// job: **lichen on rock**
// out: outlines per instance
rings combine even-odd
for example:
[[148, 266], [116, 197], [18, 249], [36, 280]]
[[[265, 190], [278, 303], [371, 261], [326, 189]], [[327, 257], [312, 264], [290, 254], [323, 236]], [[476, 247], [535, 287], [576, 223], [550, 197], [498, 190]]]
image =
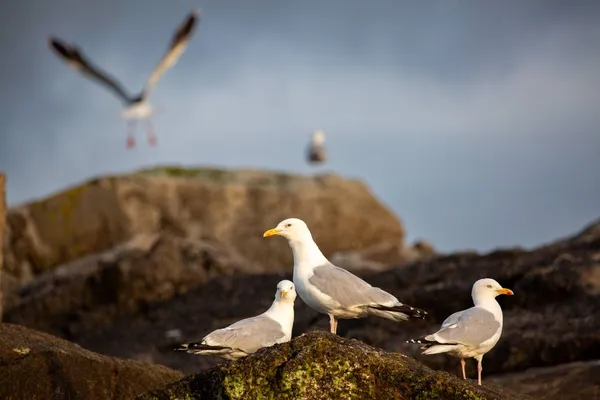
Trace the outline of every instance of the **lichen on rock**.
[[311, 332], [300, 336], [287, 343], [263, 349], [252, 355], [240, 360], [224, 364], [210, 370], [187, 377], [164, 388], [139, 396], [138, 400], [211, 399], [301, 399], [305, 400], [330, 399], [460, 399], [466, 400], [491, 399], [523, 399], [523, 397], [496, 387], [480, 387], [470, 381], [464, 381], [444, 372], [435, 371], [400, 353], [391, 353], [376, 349], [356, 340], [347, 339], [325, 332]]

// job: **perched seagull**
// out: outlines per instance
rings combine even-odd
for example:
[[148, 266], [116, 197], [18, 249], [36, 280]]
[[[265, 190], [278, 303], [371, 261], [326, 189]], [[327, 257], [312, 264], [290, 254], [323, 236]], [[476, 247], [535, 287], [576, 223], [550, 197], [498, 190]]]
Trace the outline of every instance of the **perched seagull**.
[[239, 321], [227, 327], [216, 330], [206, 336], [199, 342], [183, 344], [175, 350], [201, 355], [216, 355], [229, 360], [241, 358], [255, 352], [261, 348], [290, 341], [291, 337], [294, 318], [294, 303], [296, 296], [294, 284], [288, 280], [283, 280], [278, 283], [274, 302], [268, 310], [260, 315]]
[[309, 164], [317, 164], [322, 163], [326, 161], [326, 151], [324, 147], [325, 137], [323, 130], [317, 130], [313, 132], [311, 141], [307, 149], [306, 156], [307, 154], [307, 160]]
[[77, 46], [68, 44], [58, 38], [50, 37], [49, 42], [50, 48], [71, 67], [77, 70], [85, 76], [91, 77], [109, 87], [113, 92], [119, 96], [126, 106], [121, 113], [122, 117], [128, 121], [128, 131], [127, 148], [135, 146], [134, 130], [137, 120], [147, 120], [147, 132], [148, 143], [153, 147], [156, 143], [156, 137], [149, 117], [156, 113], [148, 101], [149, 94], [166, 70], [175, 65], [187, 46], [199, 18], [198, 12], [194, 10], [188, 15], [183, 23], [178, 27], [167, 51], [153, 71], [141, 93], [134, 95], [129, 94], [123, 87], [119, 81], [94, 65]]
[[310, 307], [321, 313], [329, 315], [330, 321], [330, 331], [335, 334], [337, 330], [337, 319], [352, 319], [361, 318], [372, 315], [396, 321], [402, 321], [411, 318], [424, 318], [427, 312], [401, 303], [397, 298], [379, 288], [374, 287], [346, 270], [334, 265], [326, 259], [313, 239], [309, 229], [304, 221], [294, 218], [290, 218], [279, 223], [277, 227], [266, 231], [262, 237], [278, 235], [286, 238], [293, 252], [294, 262], [293, 281], [302, 300]]
[[444, 353], [460, 358], [461, 362], [463, 379], [466, 379], [465, 366], [465, 358], [475, 358], [478, 363], [478, 384], [481, 385], [482, 357], [495, 346], [501, 336], [503, 324], [503, 315], [502, 310], [495, 298], [499, 295], [513, 295], [512, 290], [504, 288], [495, 280], [487, 278], [476, 281], [473, 286], [471, 294], [475, 306], [463, 311], [456, 312], [443, 321], [441, 329], [434, 333], [418, 339], [412, 339], [406, 342], [422, 344], [422, 354], [426, 355]]

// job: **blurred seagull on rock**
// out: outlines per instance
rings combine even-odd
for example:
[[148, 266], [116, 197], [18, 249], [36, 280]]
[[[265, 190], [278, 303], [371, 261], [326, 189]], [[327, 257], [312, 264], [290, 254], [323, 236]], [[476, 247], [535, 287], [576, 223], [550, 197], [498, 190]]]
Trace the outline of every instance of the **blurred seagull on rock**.
[[337, 330], [337, 320], [361, 318], [372, 315], [396, 321], [403, 321], [412, 318], [424, 319], [427, 312], [402, 303], [395, 297], [379, 288], [374, 287], [346, 270], [334, 265], [326, 259], [313, 239], [309, 229], [304, 221], [294, 218], [290, 218], [279, 223], [277, 227], [266, 231], [262, 237], [278, 235], [286, 238], [293, 252], [294, 262], [293, 279], [297, 291], [302, 300], [310, 307], [321, 313], [329, 315], [330, 319], [330, 331], [335, 334]]
[[206, 336], [200, 342], [182, 344], [177, 350], [199, 355], [215, 355], [230, 360], [244, 357], [264, 347], [269, 347], [275, 344], [288, 342], [291, 338], [294, 319], [294, 303], [296, 296], [295, 286], [290, 280], [283, 280], [278, 283], [274, 301], [269, 309], [261, 315], [241, 320], [227, 327], [216, 330]]
[[426, 355], [444, 353], [460, 358], [463, 378], [466, 379], [465, 366], [465, 358], [475, 358], [478, 363], [478, 384], [481, 385], [482, 357], [495, 346], [501, 336], [503, 324], [503, 315], [502, 310], [495, 298], [499, 295], [513, 295], [512, 290], [504, 288], [496, 281], [488, 278], [479, 280], [474, 283], [471, 294], [475, 306], [468, 309], [454, 313], [444, 320], [439, 331], [418, 339], [412, 339], [406, 342], [421, 344], [422, 354]]
[[326, 151], [324, 147], [325, 137], [323, 130], [315, 130], [312, 135], [311, 141], [307, 149], [307, 160], [309, 164], [318, 164], [322, 163], [326, 161]]
[[124, 119], [128, 121], [129, 128], [127, 142], [128, 149], [135, 146], [134, 130], [137, 120], [147, 120], [148, 142], [153, 147], [156, 143], [156, 138], [149, 118], [157, 112], [153, 109], [148, 100], [150, 92], [167, 69], [174, 66], [186, 48], [199, 18], [198, 12], [194, 10], [188, 15], [183, 23], [178, 27], [166, 53], [154, 69], [141, 93], [133, 96], [125, 90], [119, 81], [96, 66], [89, 60], [77, 46], [69, 44], [55, 37], [50, 37], [49, 42], [50, 48], [71, 67], [78, 71], [86, 77], [90, 77], [110, 88], [126, 105], [121, 114]]

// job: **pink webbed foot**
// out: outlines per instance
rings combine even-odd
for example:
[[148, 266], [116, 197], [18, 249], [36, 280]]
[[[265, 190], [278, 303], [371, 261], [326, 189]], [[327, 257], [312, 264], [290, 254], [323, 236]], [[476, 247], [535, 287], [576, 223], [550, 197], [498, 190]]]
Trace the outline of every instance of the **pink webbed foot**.
[[127, 137], [126, 146], [129, 150], [130, 149], [134, 147], [135, 147], [136, 141], [135, 143], [135, 138], [133, 136], [129, 136]]

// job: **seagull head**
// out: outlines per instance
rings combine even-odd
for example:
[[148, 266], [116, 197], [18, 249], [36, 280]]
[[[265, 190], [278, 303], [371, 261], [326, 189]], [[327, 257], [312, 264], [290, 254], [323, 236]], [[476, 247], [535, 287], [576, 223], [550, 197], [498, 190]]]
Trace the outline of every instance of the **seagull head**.
[[486, 279], [481, 279], [475, 282], [472, 289], [472, 295], [474, 302], [478, 302], [478, 300], [491, 299], [495, 298], [499, 295], [514, 295], [513, 291], [509, 289], [502, 287], [496, 280], [488, 278], [484, 278]]
[[312, 135], [312, 143], [316, 145], [322, 145], [325, 141], [325, 135], [323, 131], [319, 129], [317, 130], [315, 130]]
[[264, 238], [273, 236], [277, 235], [285, 237], [289, 242], [312, 240], [312, 236], [308, 227], [306, 223], [300, 219], [294, 218], [289, 218], [280, 222], [275, 228], [267, 230], [263, 235]]
[[283, 280], [278, 283], [277, 287], [277, 291], [275, 297], [277, 301], [282, 301], [294, 303], [296, 297], [296, 293], [294, 283], [288, 280]]

